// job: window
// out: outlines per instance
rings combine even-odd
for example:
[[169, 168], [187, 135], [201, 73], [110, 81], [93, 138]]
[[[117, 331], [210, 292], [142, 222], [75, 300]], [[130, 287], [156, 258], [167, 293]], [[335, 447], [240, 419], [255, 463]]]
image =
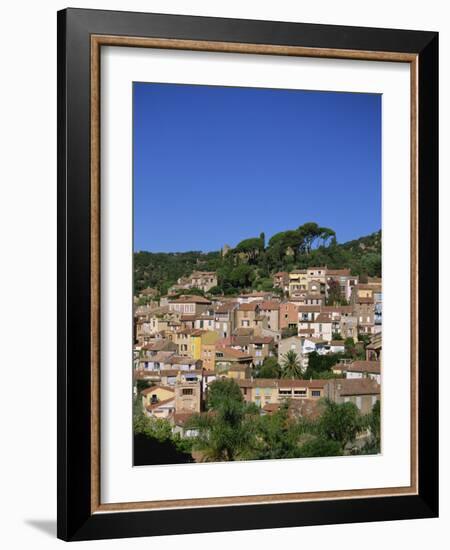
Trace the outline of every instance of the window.
[[183, 388], [182, 391], [182, 395], [193, 395], [193, 388]]
[[306, 389], [297, 389], [299, 390], [294, 390], [294, 396], [301, 397], [306, 397], [307, 394]]
[[321, 391], [319, 390], [312, 390], [311, 394], [313, 398], [314, 397], [320, 397], [321, 395]]

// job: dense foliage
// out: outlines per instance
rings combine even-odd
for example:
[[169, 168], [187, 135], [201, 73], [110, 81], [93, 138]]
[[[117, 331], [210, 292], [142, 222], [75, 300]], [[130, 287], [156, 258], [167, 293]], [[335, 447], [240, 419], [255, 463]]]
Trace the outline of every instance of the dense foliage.
[[292, 414], [289, 401], [285, 401], [275, 413], [262, 415], [255, 404], [245, 402], [237, 383], [229, 378], [213, 382], [210, 386], [207, 404], [207, 412], [193, 415], [186, 426], [197, 433], [194, 437], [183, 438], [180, 434], [173, 434], [171, 425], [168, 420], [145, 417], [136, 399], [134, 414], [134, 435], [141, 438], [140, 444], [145, 446], [145, 438], [151, 443], [155, 452], [164, 453], [185, 462], [192, 460], [194, 453], [198, 461], [224, 461], [335, 456], [347, 454], [375, 454], [380, 452], [380, 403], [376, 402], [371, 413], [363, 416], [354, 404], [349, 402], [338, 404], [326, 399], [319, 401], [320, 414], [312, 419]]
[[[213, 403], [209, 402], [209, 413], [192, 416], [188, 424], [197, 430], [198, 435], [192, 440], [192, 447], [204, 461], [224, 461], [326, 456], [336, 456], [345, 454], [378, 453], [380, 426], [379, 404], [375, 405], [372, 414], [362, 416], [355, 404], [349, 402], [340, 404], [324, 399], [320, 402], [320, 415], [314, 419], [296, 416], [290, 413], [289, 402], [283, 403], [277, 411], [271, 414], [260, 415], [256, 405], [245, 402], [239, 392], [231, 390], [233, 385], [239, 390], [236, 383], [232, 380], [212, 382], [211, 388], [214, 393]], [[365, 436], [365, 443], [362, 448], [356, 447], [356, 440], [359, 435]]]
[[196, 251], [173, 253], [154, 253], [142, 251], [134, 253], [135, 293], [147, 287], [156, 288], [160, 294], [165, 294], [170, 286], [176, 283], [178, 278], [188, 275], [196, 270], [217, 271], [219, 281], [212, 294], [223, 294], [230, 295], [247, 289], [272, 290], [272, 276], [275, 272], [306, 268], [313, 265], [326, 265], [331, 268], [349, 267], [353, 274], [362, 276], [381, 276], [381, 231], [341, 244], [337, 243], [335, 233], [331, 228], [319, 227], [316, 223], [308, 222], [293, 230], [284, 231], [273, 235], [267, 243], [263, 232], [257, 237], [245, 239], [227, 251], [204, 252]]

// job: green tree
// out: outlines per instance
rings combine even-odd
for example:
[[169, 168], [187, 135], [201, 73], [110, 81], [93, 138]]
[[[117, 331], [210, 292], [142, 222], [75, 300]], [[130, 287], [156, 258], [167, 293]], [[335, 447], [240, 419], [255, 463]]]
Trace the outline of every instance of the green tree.
[[150, 387], [151, 383], [147, 380], [138, 379], [136, 382], [136, 387], [138, 396], [140, 396], [140, 393], [147, 388]]
[[256, 447], [254, 451], [254, 457], [258, 459], [267, 459], [294, 458], [300, 456], [299, 438], [301, 433], [301, 425], [289, 418], [289, 406], [288, 402], [284, 402], [276, 412], [269, 415], [261, 416], [258, 420], [256, 430]]
[[242, 253], [246, 255], [248, 259], [249, 263], [254, 263], [259, 255], [263, 252], [264, 248], [264, 239], [260, 238], [252, 238], [246, 239], [242, 241], [237, 245], [233, 251], [234, 254], [238, 254]]
[[330, 280], [328, 284], [328, 290], [327, 305], [337, 305], [341, 304], [342, 300], [342, 298], [340, 286], [338, 281], [334, 280]]
[[313, 436], [307, 440], [304, 444], [302, 444], [299, 450], [299, 456], [304, 457], [319, 457], [338, 456], [343, 454], [341, 444], [337, 441], [319, 436]]
[[261, 365], [257, 371], [256, 376], [258, 378], [280, 378], [281, 374], [281, 369], [275, 357], [266, 357]]
[[211, 384], [212, 392], [208, 397], [209, 413], [193, 415], [186, 424], [190, 427], [195, 428], [198, 432], [192, 443], [192, 449], [200, 452], [204, 461], [231, 461], [245, 459], [252, 456], [252, 449], [255, 444], [255, 421], [259, 414], [257, 407], [252, 404], [246, 404], [243, 400], [239, 387], [233, 380], [220, 380]]
[[148, 417], [143, 413], [141, 404], [136, 402], [135, 406], [133, 420], [133, 429], [135, 434], [141, 434], [159, 441], [163, 441], [170, 440], [172, 435], [172, 428], [168, 420], [151, 417]]
[[302, 372], [301, 367], [297, 353], [293, 350], [289, 350], [282, 358], [282, 378], [302, 378]]
[[332, 367], [341, 361], [344, 356], [340, 353], [330, 353], [323, 356], [315, 351], [308, 354], [308, 366], [304, 374], [305, 379], [313, 378], [313, 379], [330, 377], [332, 375], [334, 376], [332, 372]]
[[241, 390], [234, 380], [227, 378], [216, 380], [208, 385], [207, 402], [207, 409], [219, 409], [222, 403], [231, 400], [242, 403], [243, 401], [243, 396]]
[[362, 449], [362, 454], [376, 454], [380, 453], [381, 447], [381, 426], [380, 417], [381, 419], [380, 401], [377, 401], [374, 405], [371, 412], [365, 417], [365, 424], [369, 431], [369, 437]]
[[364, 420], [355, 404], [350, 402], [338, 404], [328, 399], [324, 399], [322, 405], [324, 410], [323, 411], [318, 424], [318, 431], [321, 436], [340, 444], [342, 452], [344, 451], [347, 445], [355, 440], [358, 433], [364, 429], [365, 425]]

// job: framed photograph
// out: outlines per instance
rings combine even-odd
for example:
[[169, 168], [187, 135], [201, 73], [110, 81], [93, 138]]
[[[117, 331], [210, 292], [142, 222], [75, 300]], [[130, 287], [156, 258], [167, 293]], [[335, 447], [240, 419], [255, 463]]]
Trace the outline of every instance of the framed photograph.
[[58, 310], [58, 535], [64, 541], [433, 517], [438, 515], [438, 207], [438, 34], [429, 32], [74, 9], [58, 12]]

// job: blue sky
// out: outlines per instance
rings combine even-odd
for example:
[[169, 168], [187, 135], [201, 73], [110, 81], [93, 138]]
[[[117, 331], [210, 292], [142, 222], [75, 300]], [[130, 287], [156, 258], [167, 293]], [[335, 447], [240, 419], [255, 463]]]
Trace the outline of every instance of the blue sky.
[[338, 242], [343, 242], [381, 229], [381, 95], [342, 93], [142, 83], [133, 83], [134, 196], [134, 249], [161, 252], [196, 250], [219, 250], [225, 243], [234, 246], [241, 240], [265, 232], [267, 240], [276, 232], [295, 228], [309, 220], [336, 230]]

